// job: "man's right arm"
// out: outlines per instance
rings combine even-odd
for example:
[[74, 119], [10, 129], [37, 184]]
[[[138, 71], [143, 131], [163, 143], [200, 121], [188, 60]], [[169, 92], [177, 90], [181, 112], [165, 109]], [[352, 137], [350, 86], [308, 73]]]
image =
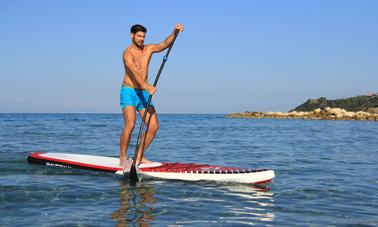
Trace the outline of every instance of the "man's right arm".
[[140, 85], [142, 89], [146, 90], [152, 95], [156, 92], [156, 88], [150, 85], [145, 81], [143, 80], [143, 76], [139, 71], [132, 60], [132, 57], [129, 55], [125, 53], [123, 57], [127, 68], [131, 71], [131, 75], [128, 75]]
[[157, 52], [161, 52], [162, 51], [169, 47], [169, 46], [172, 42], [175, 36], [176, 31], [181, 32], [185, 31], [183, 25], [179, 24], [177, 24], [174, 29], [172, 33], [162, 42], [158, 44], [151, 44], [150, 46], [152, 50], [153, 53]]

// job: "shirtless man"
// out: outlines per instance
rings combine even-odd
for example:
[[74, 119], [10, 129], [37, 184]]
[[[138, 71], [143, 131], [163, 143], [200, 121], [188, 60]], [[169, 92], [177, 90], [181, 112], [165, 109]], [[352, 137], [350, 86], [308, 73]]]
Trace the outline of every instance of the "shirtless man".
[[[120, 166], [124, 167], [126, 160], [126, 155], [132, 132], [133, 131], [136, 119], [136, 111], [138, 111], [141, 117], [143, 117], [150, 93], [152, 95], [156, 92], [156, 88], [148, 83], [148, 68], [151, 57], [153, 53], [160, 52], [168, 48], [174, 38], [175, 31], [183, 32], [184, 28], [180, 23], [176, 25], [173, 32], [162, 42], [158, 44], [153, 44], [145, 45], [144, 41], [147, 30], [144, 26], [136, 24], [132, 26], [130, 36], [132, 42], [130, 46], [126, 48], [123, 54], [123, 59], [125, 70], [125, 74], [122, 85], [120, 96], [120, 103], [122, 108], [124, 120], [124, 126], [120, 138]], [[147, 133], [143, 134], [141, 140], [142, 141], [139, 148], [136, 164], [145, 163], [152, 163], [143, 157], [143, 154], [152, 141], [159, 127], [155, 109], [151, 101], [151, 103], [146, 118]]]

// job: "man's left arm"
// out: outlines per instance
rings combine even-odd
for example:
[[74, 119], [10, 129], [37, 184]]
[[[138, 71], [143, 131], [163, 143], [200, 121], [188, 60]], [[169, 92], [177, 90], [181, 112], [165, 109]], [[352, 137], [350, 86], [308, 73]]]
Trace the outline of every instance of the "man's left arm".
[[150, 45], [153, 53], [156, 52], [160, 52], [164, 50], [169, 47], [169, 46], [172, 42], [174, 38], [176, 30], [178, 30], [178, 32], [180, 32], [184, 31], [184, 29], [183, 25], [179, 24], [178, 23], [175, 27], [175, 28], [171, 35], [170, 35], [162, 42], [158, 44], [152, 44]]

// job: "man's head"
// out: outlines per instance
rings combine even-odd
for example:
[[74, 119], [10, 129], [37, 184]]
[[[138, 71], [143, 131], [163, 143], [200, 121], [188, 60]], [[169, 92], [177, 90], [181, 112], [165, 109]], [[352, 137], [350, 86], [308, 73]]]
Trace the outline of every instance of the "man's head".
[[132, 41], [137, 47], [142, 48], [144, 44], [145, 34], [147, 31], [147, 30], [144, 26], [139, 24], [136, 24], [132, 26], [130, 30], [130, 36], [132, 40]]

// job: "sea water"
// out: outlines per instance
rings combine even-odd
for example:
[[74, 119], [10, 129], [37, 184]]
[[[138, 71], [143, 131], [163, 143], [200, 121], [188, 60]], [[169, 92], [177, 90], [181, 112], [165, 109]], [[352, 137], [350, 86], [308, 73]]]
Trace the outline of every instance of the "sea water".
[[[230, 119], [222, 115], [177, 115], [165, 114], [159, 115], [160, 129], [145, 156], [154, 161], [210, 163], [216, 165], [274, 169], [277, 178], [266, 188], [257, 188], [249, 185], [208, 182], [194, 182], [159, 180], [142, 181], [135, 186], [130, 186], [128, 179], [107, 173], [29, 164], [26, 159], [29, 152], [38, 151], [64, 152], [119, 157], [119, 136], [123, 125], [122, 114], [0, 114], [0, 226], [218, 226], [340, 226], [349, 225], [378, 226], [378, 122], [364, 121], [333, 121], [270, 119]], [[133, 155], [138, 128], [137, 124], [130, 144], [129, 155]]]

